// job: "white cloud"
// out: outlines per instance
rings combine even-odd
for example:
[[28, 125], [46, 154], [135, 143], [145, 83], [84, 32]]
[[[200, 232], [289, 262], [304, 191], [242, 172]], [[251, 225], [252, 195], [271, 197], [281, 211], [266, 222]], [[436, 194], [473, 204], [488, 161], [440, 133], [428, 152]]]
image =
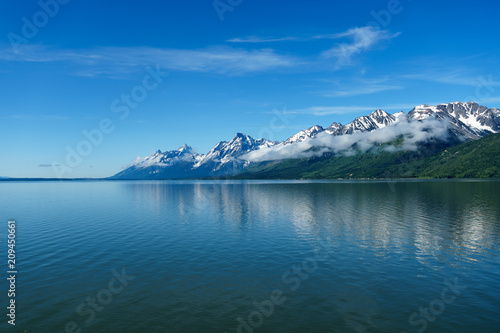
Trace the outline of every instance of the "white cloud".
[[402, 75], [400, 76], [405, 79], [428, 81], [447, 84], [468, 86], [473, 87], [481, 86], [492, 87], [496, 87], [500, 86], [500, 82], [493, 80], [492, 74], [486, 75], [472, 75], [468, 69], [445, 69], [442, 67], [439, 69], [422, 71], [417, 73]]
[[44, 120], [59, 121], [66, 120], [70, 119], [70, 117], [61, 115], [49, 114], [12, 114], [5, 116], [1, 116], [0, 118], [6, 119], [23, 120], [36, 120], [34, 121]]
[[[320, 156], [327, 152], [349, 154], [353, 153], [352, 147], [355, 143], [357, 148], [364, 152], [375, 146], [403, 137], [404, 141], [400, 147], [388, 147], [387, 149], [392, 151], [399, 150], [416, 150], [418, 143], [426, 142], [432, 138], [438, 138], [446, 141], [448, 134], [448, 122], [432, 118], [428, 118], [423, 121], [410, 121], [403, 119], [393, 125], [389, 126], [370, 132], [359, 132], [348, 135], [336, 136], [331, 135], [325, 132], [320, 133], [314, 138], [310, 138], [304, 141], [292, 144], [275, 146], [254, 151], [240, 157], [241, 159], [253, 162], [257, 162], [295, 158], [306, 158], [314, 156]], [[311, 148], [315, 148], [313, 152]]]
[[311, 41], [325, 39], [338, 39], [344, 37], [344, 33], [340, 33], [338, 34], [329, 34], [309, 36], [303, 36], [299, 37], [297, 36], [275, 37], [271, 37], [251, 36], [234, 38], [227, 40], [227, 42], [238, 43], [268, 43], [272, 42], [293, 41]]
[[369, 86], [363, 86], [355, 88], [338, 90], [332, 92], [325, 95], [327, 97], [347, 97], [354, 96], [371, 94], [385, 91], [400, 90], [404, 88], [402, 86], [392, 85], [371, 85]]
[[392, 39], [400, 35], [400, 33], [391, 33], [387, 30], [383, 30], [370, 26], [364, 27], [356, 27], [340, 33], [309, 36], [266, 37], [252, 36], [228, 39], [227, 42], [238, 43], [264, 43], [290, 41], [311, 41], [325, 39], [336, 39], [349, 38], [353, 40], [349, 43], [340, 43], [326, 51], [321, 53], [321, 58], [325, 59], [335, 58], [337, 62], [337, 68], [350, 63], [353, 56], [360, 53], [370, 50], [381, 43]]
[[295, 56], [280, 53], [273, 49], [266, 48], [258, 49], [248, 49], [217, 46], [200, 49], [184, 49], [141, 47], [101, 47], [90, 49], [52, 49], [42, 45], [27, 45], [19, 46], [15, 52], [11, 49], [0, 50], [0, 61], [11, 62], [37, 62], [70, 63], [74, 74], [89, 77], [102, 76], [115, 77], [141, 70], [147, 65], [157, 65], [166, 70], [192, 72], [212, 72], [229, 75], [269, 71], [279, 69], [306, 66], [311, 70], [323, 70], [325, 66], [325, 59], [336, 58], [337, 66], [349, 63], [350, 58], [354, 55], [371, 49], [382, 42], [396, 37], [400, 33], [392, 34], [386, 30], [381, 30], [370, 27], [352, 28], [339, 34], [299, 37], [289, 36], [276, 38], [252, 36], [227, 40], [233, 43], [264, 43], [288, 41], [308, 41], [322, 39], [329, 39], [352, 38], [352, 43], [341, 43], [319, 55]]
[[80, 66], [75, 74], [83, 76], [111, 75], [129, 73], [138, 70], [143, 70], [145, 65], [158, 64], [162, 69], [175, 71], [198, 72], [213, 72], [227, 74], [240, 74], [252, 72], [257, 72], [289, 67], [297, 65], [299, 61], [291, 56], [281, 55], [270, 49], [248, 50], [225, 47], [214, 47], [196, 50], [178, 49], [165, 49], [146, 47], [106, 47], [87, 50], [53, 50], [45, 47], [28, 45], [20, 49], [21, 53], [17, 54], [10, 50], [0, 53], [0, 61], [45, 62], [67, 62]]
[[227, 40], [227, 42], [236, 43], [267, 43], [272, 42], [291, 41], [302, 41], [307, 40], [307, 38], [295, 37], [290, 36], [286, 37], [277, 37], [279, 38], [269, 37], [250, 36], [246, 37], [238, 38], [234, 38]]
[[283, 113], [290, 114], [301, 114], [321, 116], [327, 115], [342, 114], [355, 113], [357, 112], [375, 110], [375, 108], [368, 106], [315, 106], [311, 107], [299, 109], [295, 109], [283, 111]]
[[343, 38], [347, 37], [353, 40], [349, 43], [341, 43], [330, 49], [322, 53], [323, 58], [336, 58], [338, 66], [349, 64], [351, 61], [352, 56], [369, 50], [379, 43], [390, 40], [400, 35], [400, 33], [391, 33], [387, 30], [382, 30], [371, 27], [357, 27], [348, 30], [345, 32], [334, 35], [337, 38]]
[[353, 80], [353, 82], [347, 83], [342, 83], [336, 82], [337, 88], [331, 91], [328, 91], [322, 95], [326, 97], [347, 97], [354, 96], [371, 94], [386, 91], [399, 90], [404, 89], [404, 87], [393, 83], [389, 83], [387, 77], [382, 79], [367, 79]]
[[496, 103], [500, 102], [500, 96], [494, 96], [490, 97], [489, 97], [481, 99], [478, 102], [483, 105], [485, 104], [483, 103]]
[[306, 108], [298, 109], [294, 109], [283, 111], [283, 113], [288, 114], [293, 114], [314, 115], [318, 116], [333, 115], [345, 114], [354, 113], [358, 113], [366, 111], [373, 111], [377, 109], [390, 110], [394, 110], [398, 111], [403, 110], [411, 110], [416, 104], [391, 104], [393, 105], [377, 106], [315, 106]]

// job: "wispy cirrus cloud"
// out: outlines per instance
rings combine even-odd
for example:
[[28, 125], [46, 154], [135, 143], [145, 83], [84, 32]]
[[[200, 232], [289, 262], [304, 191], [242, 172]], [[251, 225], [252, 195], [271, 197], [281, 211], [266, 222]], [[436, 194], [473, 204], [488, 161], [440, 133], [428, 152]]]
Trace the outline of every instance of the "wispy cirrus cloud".
[[412, 68], [412, 71], [395, 74], [394, 77], [401, 79], [425, 81], [439, 83], [472, 87], [483, 86], [500, 86], [500, 82], [498, 78], [500, 74], [496, 66], [486, 67], [486, 70], [480, 66], [483, 62], [488, 63], [489, 59], [481, 54], [475, 54], [470, 56], [457, 58], [449, 57], [445, 58], [436, 56], [421, 56], [404, 61], [405, 68]]
[[66, 120], [70, 119], [70, 117], [62, 115], [46, 114], [11, 114], [9, 115], [0, 117], [1, 118], [5, 119], [22, 120], [53, 120], [55, 121]]
[[264, 43], [290, 41], [305, 41], [309, 40], [350, 38], [353, 42], [347, 43], [341, 43], [319, 54], [313, 54], [306, 56], [296, 56], [269, 48], [252, 49], [236, 48], [225, 46], [215, 46], [199, 49], [185, 49], [142, 47], [99, 47], [88, 49], [55, 49], [40, 45], [27, 45], [21, 46], [15, 50], [9, 49], [0, 50], [0, 62], [62, 63], [69, 64], [74, 75], [90, 77], [103, 76], [115, 78], [144, 69], [148, 65], [158, 65], [164, 70], [188, 72], [207, 72], [232, 75], [260, 72], [267, 72], [280, 69], [299, 68], [306, 68], [313, 71], [323, 70], [330, 64], [325, 64], [325, 59], [335, 58], [337, 67], [350, 63], [350, 57], [369, 50], [382, 42], [396, 37], [400, 33], [392, 34], [386, 30], [382, 30], [371, 27], [363, 27], [350, 29], [342, 33], [301, 37], [288, 36], [284, 37], [262, 37], [252, 36], [227, 40], [233, 43]]
[[[492, 97], [488, 97], [481, 99], [481, 104], [484, 105], [484, 103], [499, 103], [500, 101], [500, 96], [490, 96]], [[498, 106], [493, 106], [496, 107]]]
[[335, 58], [337, 61], [337, 66], [345, 65], [350, 63], [353, 56], [369, 50], [383, 42], [388, 41], [400, 35], [402, 33], [392, 33], [387, 30], [383, 30], [367, 26], [369, 27], [357, 27], [335, 35], [334, 36], [338, 38], [349, 38], [353, 40], [348, 43], [339, 43], [334, 47], [322, 53], [322, 57], [327, 58]]
[[358, 27], [350, 29], [344, 32], [331, 34], [310, 35], [294, 36], [277, 37], [263, 36], [255, 36], [255, 35], [243, 37], [232, 38], [225, 41], [235, 43], [268, 43], [288, 41], [297, 41], [301, 42], [306, 41], [311, 41], [329, 39], [338, 39], [346, 37], [351, 37], [357, 33], [363, 33], [364, 29], [369, 29], [374, 30], [375, 34], [379, 32], [387, 32], [370, 26], [368, 27]]
[[283, 111], [283, 113], [288, 114], [296, 114], [311, 115], [320, 116], [331, 115], [338, 114], [336, 115], [343, 114], [354, 113], [364, 111], [375, 110], [371, 107], [363, 106], [313, 106], [305, 108], [294, 109]]
[[465, 86], [475, 88], [481, 87], [489, 90], [492, 94], [496, 87], [500, 87], [500, 82], [491, 74], [481, 74], [480, 71], [462, 67], [452, 68], [447, 68], [444, 64], [438, 69], [429, 69], [418, 72], [410, 73], [401, 73], [375, 78], [349, 78], [341, 80], [322, 80], [323, 84], [325, 81], [331, 87], [315, 92], [322, 96], [327, 97], [348, 97], [372, 94], [388, 91], [401, 90], [411, 85], [411, 82], [416, 80], [442, 84], [447, 85], [454, 85]]
[[334, 91], [330, 93], [326, 93], [325, 96], [330, 97], [346, 97], [364, 95], [382, 92], [385, 91], [400, 90], [405, 88], [398, 85], [390, 85], [378, 84], [376, 85], [369, 85], [357, 87], [351, 87], [347, 89], [345, 87], [342, 89]]
[[369, 111], [374, 111], [377, 109], [382, 109], [388, 111], [393, 111], [410, 110], [416, 105], [412, 104], [388, 104], [390, 105], [374, 106], [376, 105], [370, 106], [313, 106], [305, 108], [291, 109], [282, 112], [288, 114], [292, 114], [313, 115], [317, 116], [336, 115], [354, 113], [359, 113]]
[[82, 76], [105, 76], [120, 73], [128, 73], [143, 69], [146, 65], [157, 64], [165, 70], [191, 72], [213, 72], [227, 74], [242, 74], [252, 72], [257, 72], [297, 66], [302, 61], [297, 58], [287, 55], [282, 55], [271, 49], [248, 50], [225, 47], [215, 47], [194, 50], [182, 49], [167, 49], [147, 47], [104, 47], [86, 50], [57, 50], [37, 45], [28, 45], [20, 49], [20, 54], [7, 50], [0, 51], [0, 61], [9, 62], [37, 62], [70, 63], [75, 69], [75, 74]]
[[335, 82], [335, 86], [333, 89], [322, 92], [322, 95], [326, 97], [348, 97], [355, 96], [372, 94], [387, 91], [399, 90], [404, 89], [403, 85], [399, 84], [393, 79], [384, 78], [380, 79], [359, 79], [346, 83]]
[[353, 56], [370, 50], [384, 42], [388, 41], [400, 35], [400, 33], [391, 33], [390, 31], [380, 29], [370, 26], [364, 27], [356, 27], [340, 33], [304, 36], [269, 37], [249, 36], [229, 39], [227, 42], [238, 43], [266, 43], [290, 41], [310, 41], [326, 39], [330, 39], [334, 40], [341, 39], [351, 39], [350, 42], [339, 43], [333, 47], [321, 53], [321, 58], [326, 59], [336, 58], [336, 66], [339, 67], [349, 64]]
[[417, 80], [428, 81], [447, 84], [467, 86], [474, 87], [479, 85], [500, 87], [500, 81], [494, 81], [492, 74], [486, 75], [472, 75], [469, 70], [461, 69], [437, 69], [435, 70], [427, 70], [423, 72], [402, 75], [401, 78], [413, 80]]
[[41, 163], [43, 164], [39, 164], [38, 167], [44, 168], [48, 168], [54, 166], [60, 166], [60, 164], [51, 164]]
[[273, 37], [253, 36], [240, 37], [234, 38], [227, 40], [227, 42], [234, 43], [269, 43], [289, 41], [303, 42], [306, 41], [312, 41], [324, 39], [337, 39], [343, 37], [342, 33], [340, 34], [329, 34], [321, 35], [299, 36]]
[[293, 41], [303, 41], [308, 40], [311, 38], [297, 37], [290, 36], [284, 37], [268, 37], [250, 36], [246, 36], [248, 37], [234, 38], [227, 40], [227, 42], [236, 43], [268, 43], [272, 42]]

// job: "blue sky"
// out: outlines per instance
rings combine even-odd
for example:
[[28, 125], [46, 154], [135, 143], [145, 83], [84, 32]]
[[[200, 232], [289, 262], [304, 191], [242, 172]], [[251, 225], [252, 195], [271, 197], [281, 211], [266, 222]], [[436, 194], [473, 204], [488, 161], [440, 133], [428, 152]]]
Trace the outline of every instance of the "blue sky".
[[388, 112], [409, 111], [415, 105], [471, 100], [490, 107], [500, 107], [500, 54], [498, 19], [500, 4], [496, 1], [433, 1], [417, 0], [351, 1], [171, 0], [159, 1], [30, 0], [4, 3], [0, 23], [0, 130], [1, 150], [0, 177], [102, 177], [114, 174], [136, 157], [149, 155], [156, 150], [173, 150], [186, 143], [205, 154], [220, 140], [230, 140], [236, 132], [282, 141], [301, 129], [316, 125], [329, 126], [333, 121], [345, 123], [381, 107]]

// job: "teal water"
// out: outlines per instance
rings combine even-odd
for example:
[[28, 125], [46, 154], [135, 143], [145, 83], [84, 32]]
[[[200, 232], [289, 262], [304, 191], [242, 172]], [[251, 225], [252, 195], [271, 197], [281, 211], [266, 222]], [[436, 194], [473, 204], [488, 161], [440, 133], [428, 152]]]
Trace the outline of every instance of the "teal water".
[[[1, 332], [104, 332], [472, 332], [500, 332], [500, 181], [351, 181], [313, 182], [246, 181], [125, 182], [0, 182], [0, 253], [4, 253], [3, 275], [7, 270], [7, 220], [17, 220], [16, 326], [7, 325], [6, 309], [0, 327]], [[0, 293], [4, 310], [8, 304], [6, 279], [2, 279]]]

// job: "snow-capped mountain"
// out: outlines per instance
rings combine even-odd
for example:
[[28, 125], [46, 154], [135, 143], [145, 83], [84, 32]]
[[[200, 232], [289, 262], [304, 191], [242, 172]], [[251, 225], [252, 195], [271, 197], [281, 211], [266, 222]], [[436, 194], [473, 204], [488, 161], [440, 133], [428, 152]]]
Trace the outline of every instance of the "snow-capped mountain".
[[413, 120], [422, 120], [432, 116], [445, 120], [450, 122], [452, 131], [459, 135], [462, 135], [470, 139], [478, 139], [486, 135], [500, 131], [500, 110], [493, 108], [490, 109], [473, 102], [461, 103], [463, 102], [455, 102], [453, 103], [441, 104], [436, 106], [424, 105], [417, 106], [408, 113], [408, 117]]
[[143, 159], [138, 159], [132, 164], [143, 167], [146, 167], [154, 165], [161, 166], [171, 166], [177, 163], [182, 162], [195, 162], [200, 159], [200, 155], [195, 152], [190, 146], [185, 144], [177, 150], [170, 151], [162, 153], [160, 150], [158, 150], [150, 156]]
[[290, 144], [303, 141], [307, 138], [312, 138], [316, 136], [319, 133], [324, 131], [323, 127], [319, 126], [318, 124], [307, 129], [301, 131], [294, 135], [290, 137], [285, 141], [284, 140], [283, 144]]
[[396, 118], [388, 113], [380, 109], [378, 109], [369, 115], [356, 118], [354, 121], [346, 125], [342, 130], [341, 135], [350, 134], [357, 132], [373, 131], [374, 130], [385, 127], [395, 122]]
[[196, 153], [191, 147], [184, 145], [177, 150], [162, 152], [159, 150], [150, 156], [143, 159], [137, 159], [126, 169], [111, 178], [118, 179], [161, 179], [165, 178], [172, 179], [177, 178], [218, 176], [224, 174], [232, 174], [240, 171], [250, 163], [237, 157], [264, 147], [270, 147], [278, 143], [264, 139], [255, 139], [242, 133], [237, 133], [230, 142], [223, 141], [219, 142], [214, 148], [204, 155]]
[[367, 116], [362, 116], [357, 118], [345, 126], [339, 123], [335, 122], [325, 129], [319, 125], [313, 126], [307, 129], [303, 130], [292, 136], [281, 144], [289, 144], [303, 141], [308, 138], [314, 138], [319, 133], [324, 131], [332, 135], [344, 135], [359, 132], [371, 131], [388, 126], [396, 121], [396, 117], [380, 109], [378, 109]]
[[337, 135], [341, 135], [342, 131], [342, 129], [345, 127], [341, 124], [336, 122], [333, 122], [329, 127], [325, 129], [325, 132], [329, 133], [327, 134]]
[[252, 151], [260, 149], [264, 147], [270, 147], [276, 145], [278, 142], [273, 142], [266, 139], [254, 139], [251, 137], [242, 133], [237, 133], [230, 142], [223, 141], [219, 142], [216, 146], [205, 155], [202, 155], [197, 162], [193, 165], [193, 169], [205, 170], [212, 175], [220, 174], [221, 172], [228, 173], [232, 173], [240, 171], [249, 163], [237, 158]]
[[163, 178], [166, 172], [171, 175], [172, 178], [181, 178], [186, 174], [186, 170], [188, 169], [202, 157], [190, 147], [186, 145], [182, 145], [179, 149], [165, 152], [158, 150], [150, 156], [145, 158], [138, 158], [131, 163], [122, 171], [110, 178], [115, 179], [152, 179]]
[[251, 151], [265, 147], [269, 147], [274, 145], [277, 143], [264, 139], [254, 139], [251, 137], [242, 133], [237, 133], [230, 142], [223, 141], [219, 142], [216, 146], [205, 155], [203, 155], [195, 165], [196, 168], [204, 164], [211, 163], [218, 163], [222, 165], [232, 162], [237, 161], [237, 157], [245, 154]]
[[[500, 131], [500, 110], [495, 108], [487, 109], [489, 108], [470, 102], [466, 103], [458, 102], [436, 105], [421, 105], [417, 106], [408, 113], [409, 120], [422, 120], [432, 116], [450, 122], [452, 132], [469, 139], [477, 139], [486, 135]], [[382, 109], [378, 109], [367, 116], [363, 116], [356, 118], [351, 122], [345, 125], [335, 122], [325, 129], [317, 125], [301, 131], [287, 139], [283, 144], [289, 144], [303, 141], [308, 138], [313, 138], [319, 133], [324, 131], [329, 134], [334, 135], [344, 135], [359, 132], [367, 132], [376, 130], [393, 124], [406, 117], [405, 112], [401, 111], [391, 115]]]
[[490, 134], [500, 132], [500, 110], [496, 108], [489, 108], [470, 102], [466, 103], [456, 102], [434, 106], [428, 105], [418, 105], [407, 114], [402, 111], [391, 115], [385, 111], [378, 109], [367, 116], [362, 116], [345, 125], [335, 122], [326, 128], [316, 125], [298, 132], [282, 142], [275, 142], [264, 139], [255, 139], [242, 133], [237, 133], [230, 142], [224, 141], [220, 142], [206, 154], [199, 154], [186, 144], [176, 150], [164, 152], [159, 150], [148, 157], [135, 160], [126, 169], [112, 177], [112, 179], [163, 179], [198, 178], [233, 174], [240, 172], [251, 163], [239, 157], [253, 151], [274, 146], [278, 147], [292, 145], [314, 137], [323, 132], [336, 136], [348, 135], [359, 132], [369, 132], [393, 125], [401, 121], [422, 121], [427, 118], [432, 117], [447, 123], [451, 135], [454, 135], [455, 141], [466, 140], [475, 140]]

